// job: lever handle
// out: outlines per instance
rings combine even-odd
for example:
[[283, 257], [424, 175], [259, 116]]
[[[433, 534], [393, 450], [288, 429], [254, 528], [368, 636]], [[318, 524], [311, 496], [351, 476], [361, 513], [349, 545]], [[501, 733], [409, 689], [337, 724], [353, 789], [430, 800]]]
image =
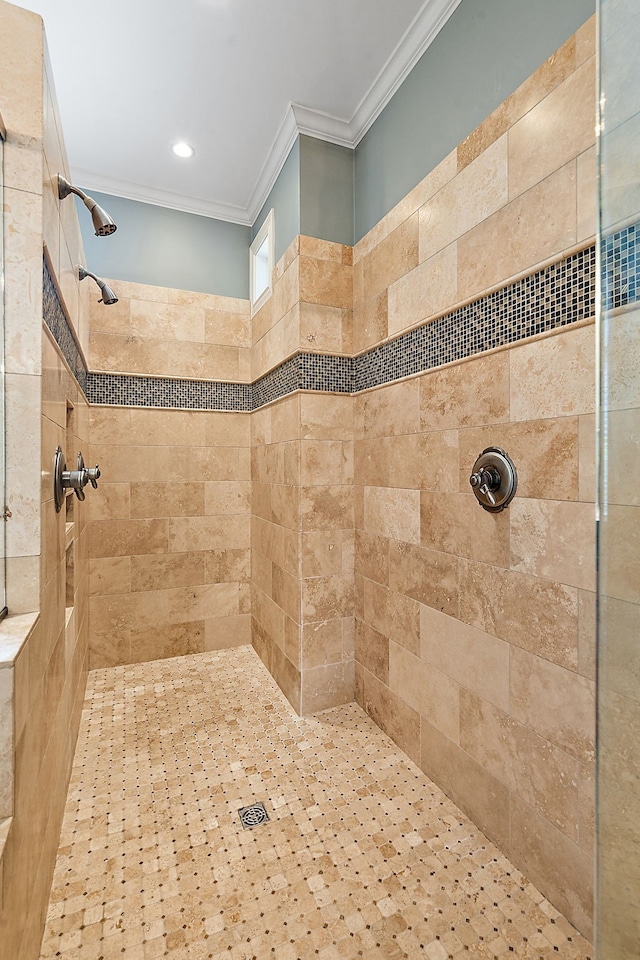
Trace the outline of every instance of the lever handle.
[[479, 492], [482, 494], [488, 499], [492, 506], [496, 506], [496, 500], [490, 488], [486, 482], [479, 487]]
[[101, 474], [98, 464], [94, 468], [85, 468], [86, 473], [88, 481], [90, 481], [93, 488], [96, 489], [98, 485], [97, 480], [100, 478]]

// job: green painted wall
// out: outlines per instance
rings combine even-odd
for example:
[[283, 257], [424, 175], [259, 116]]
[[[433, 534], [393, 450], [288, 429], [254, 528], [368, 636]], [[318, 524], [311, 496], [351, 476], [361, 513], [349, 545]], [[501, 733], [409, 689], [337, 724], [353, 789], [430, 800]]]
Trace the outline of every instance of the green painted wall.
[[595, 0], [463, 0], [457, 9], [356, 148], [355, 163], [355, 241], [363, 236], [595, 12]]
[[299, 139], [300, 145], [300, 207], [301, 233], [308, 236], [344, 244], [352, 245], [354, 241], [354, 150], [311, 137], [301, 135]]
[[275, 251], [274, 264], [278, 261], [291, 242], [300, 232], [300, 157], [299, 138], [297, 138], [252, 228], [251, 239], [255, 237], [268, 213], [273, 207], [275, 222]]
[[90, 215], [78, 199], [77, 204], [88, 268], [99, 276], [233, 297], [249, 298], [249, 261], [250, 227], [109, 195], [88, 191], [112, 216], [118, 227], [117, 233], [105, 238], [96, 238], [93, 232]]

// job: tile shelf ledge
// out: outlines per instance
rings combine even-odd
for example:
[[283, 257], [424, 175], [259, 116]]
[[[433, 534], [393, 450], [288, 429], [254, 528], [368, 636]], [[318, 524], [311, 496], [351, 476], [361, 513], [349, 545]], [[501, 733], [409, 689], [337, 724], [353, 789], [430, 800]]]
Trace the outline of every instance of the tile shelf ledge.
[[39, 611], [30, 613], [8, 616], [0, 623], [0, 668], [12, 667], [22, 647], [32, 631], [39, 617]]

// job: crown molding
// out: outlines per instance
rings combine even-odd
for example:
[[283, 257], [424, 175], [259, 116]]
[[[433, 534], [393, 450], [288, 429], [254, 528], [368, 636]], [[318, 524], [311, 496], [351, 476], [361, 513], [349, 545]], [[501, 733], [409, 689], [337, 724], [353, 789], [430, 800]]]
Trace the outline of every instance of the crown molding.
[[357, 145], [397, 91], [413, 68], [459, 5], [462, 0], [427, 0], [421, 8], [358, 106], [349, 124], [353, 134], [352, 147]]
[[249, 226], [253, 225], [278, 177], [297, 138], [300, 134], [354, 149], [375, 121], [462, 0], [426, 0], [356, 109], [351, 121], [296, 103], [289, 104], [245, 208], [199, 198], [192, 198], [171, 192], [103, 176], [77, 168], [72, 169], [73, 180], [87, 188], [130, 199]]
[[169, 191], [158, 189], [121, 179], [106, 177], [88, 170], [72, 166], [71, 174], [74, 184], [79, 184], [88, 191], [96, 191], [128, 199], [230, 222], [248, 226], [252, 224], [244, 207], [198, 198], [193, 198]]
[[298, 136], [298, 131], [295, 116], [290, 102], [275, 138], [268, 152], [255, 185], [249, 198], [245, 211], [248, 223], [254, 223], [278, 177]]

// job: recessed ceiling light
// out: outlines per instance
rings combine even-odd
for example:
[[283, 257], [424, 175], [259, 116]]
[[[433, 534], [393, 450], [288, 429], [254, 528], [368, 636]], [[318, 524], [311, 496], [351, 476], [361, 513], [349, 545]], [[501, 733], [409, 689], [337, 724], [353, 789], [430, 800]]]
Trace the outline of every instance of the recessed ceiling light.
[[194, 156], [195, 150], [191, 145], [184, 141], [180, 141], [172, 144], [172, 149], [175, 155], [181, 158], [190, 158]]

